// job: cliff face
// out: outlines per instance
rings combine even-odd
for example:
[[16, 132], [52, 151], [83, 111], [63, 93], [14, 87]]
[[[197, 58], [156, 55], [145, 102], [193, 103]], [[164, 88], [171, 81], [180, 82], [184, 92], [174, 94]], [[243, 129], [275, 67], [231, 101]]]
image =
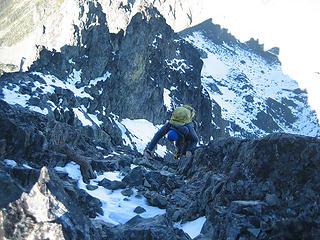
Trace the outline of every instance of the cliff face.
[[[223, 135], [223, 121], [216, 116], [217, 124], [222, 128], [214, 130], [212, 115], [219, 116], [219, 109], [212, 110], [211, 102], [201, 85], [200, 76], [202, 65], [199, 53], [188, 43], [175, 34], [155, 8], [143, 8], [142, 12], [136, 14], [128, 26], [125, 33], [110, 34], [105, 23], [106, 19], [100, 5], [88, 2], [88, 11], [81, 12], [80, 19], [84, 14], [87, 20], [83, 23], [82, 28], [75, 27], [75, 35], [78, 36], [76, 46], [65, 45], [61, 48], [61, 52], [51, 51], [43, 47], [38, 48], [38, 60], [32, 64], [29, 70], [43, 74], [49, 74], [56, 77], [66, 84], [76, 80], [76, 88], [83, 89], [90, 97], [80, 97], [66, 89], [62, 90], [56, 85], [54, 92], [47, 93], [39, 91], [32, 98], [38, 98], [42, 100], [28, 101], [27, 105], [36, 103], [42, 109], [47, 109], [49, 115], [53, 115], [54, 106], [60, 106], [64, 108], [85, 108], [88, 114], [98, 114], [98, 119], [103, 121], [105, 126], [97, 129], [115, 138], [119, 138], [113, 132], [109, 133], [110, 112], [123, 118], [137, 119], [144, 118], [156, 124], [161, 124], [170, 117], [170, 112], [176, 105], [189, 103], [193, 105], [197, 111], [197, 119], [199, 123], [199, 133], [204, 141], [208, 141], [213, 135]], [[39, 78], [30, 72], [14, 74], [5, 74], [2, 78], [2, 87], [11, 82], [18, 85], [24, 83], [29, 92], [33, 92], [32, 88]], [[164, 103], [166, 97], [170, 102]], [[51, 99], [50, 103], [44, 99]], [[117, 142], [120, 140], [111, 140]]]
[[34, 1], [24, 0], [13, 1], [7, 0], [0, 3], [0, 63], [4, 66], [0, 68], [6, 71], [11, 70], [6, 64], [12, 64], [16, 66], [14, 70], [19, 69], [23, 57], [23, 71], [27, 69], [37, 57], [37, 46], [44, 46], [50, 50], [55, 49], [59, 51], [65, 45], [77, 45], [78, 32], [77, 29], [81, 31], [86, 23], [90, 6], [95, 5], [103, 6], [103, 10], [107, 15], [107, 22], [103, 22], [102, 25], [108, 25], [112, 33], [117, 33], [122, 29], [126, 29], [131, 19], [142, 7], [151, 5], [146, 1], [85, 1], [73, 0], [69, 1], [59, 0], [50, 2], [39, 0]]
[[[199, 54], [190, 44], [179, 38], [166, 23], [156, 9], [150, 9], [155, 13], [149, 13], [144, 16], [144, 13], [135, 15], [127, 28], [126, 34], [121, 43], [119, 50], [118, 74], [121, 74], [119, 81], [119, 86], [120, 92], [131, 92], [130, 97], [122, 99], [119, 103], [122, 107], [124, 116], [131, 118], [145, 118], [156, 123], [160, 123], [161, 116], [169, 116], [166, 112], [170, 111], [175, 105], [186, 103], [192, 104], [198, 111], [198, 117], [199, 121], [203, 121], [200, 130], [207, 141], [210, 136], [206, 134], [205, 126], [211, 126], [211, 105], [210, 100], [202, 93], [203, 89], [201, 85], [200, 76], [202, 65]], [[167, 91], [173, 101], [165, 107], [163, 99]]]

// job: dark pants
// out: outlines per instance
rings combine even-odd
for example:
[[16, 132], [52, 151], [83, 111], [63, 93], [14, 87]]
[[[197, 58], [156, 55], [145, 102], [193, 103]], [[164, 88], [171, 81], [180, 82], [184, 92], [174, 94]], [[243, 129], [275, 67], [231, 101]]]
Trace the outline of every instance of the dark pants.
[[180, 154], [181, 155], [185, 155], [186, 153], [186, 149], [188, 145], [188, 143], [184, 137], [180, 137], [178, 141], [177, 140], [175, 144], [177, 148], [177, 150]]

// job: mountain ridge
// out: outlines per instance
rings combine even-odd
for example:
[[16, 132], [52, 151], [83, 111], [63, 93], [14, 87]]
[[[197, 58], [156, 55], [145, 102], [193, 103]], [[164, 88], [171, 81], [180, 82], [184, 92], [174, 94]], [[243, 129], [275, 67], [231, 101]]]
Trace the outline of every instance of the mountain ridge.
[[[87, 20], [93, 25], [94, 21], [101, 26], [94, 28], [92, 26], [87, 29], [81, 30], [79, 29], [75, 31], [76, 35], [79, 35], [80, 37], [78, 41], [79, 46], [70, 46], [66, 45], [66, 46], [62, 48], [62, 52], [51, 51], [47, 51], [46, 48], [40, 47], [38, 49], [40, 59], [32, 64], [34, 65], [29, 69], [32, 71], [37, 69], [36, 65], [40, 64], [39, 66], [42, 70], [46, 65], [50, 68], [48, 64], [54, 63], [51, 67], [55, 71], [51, 71], [60, 78], [64, 79], [68, 76], [72, 76], [74, 74], [79, 74], [81, 69], [81, 77], [84, 84], [87, 84], [89, 80], [91, 80], [97, 77], [100, 77], [107, 73], [104, 73], [105, 69], [109, 68], [113, 68], [116, 66], [113, 66], [115, 61], [109, 59], [115, 59], [119, 56], [113, 54], [112, 49], [119, 51], [119, 46], [124, 46], [124, 44], [119, 43], [125, 39], [126, 39], [123, 32], [119, 32], [118, 34], [106, 34], [108, 28], [105, 26], [100, 24], [106, 21], [105, 15], [102, 8], [98, 6], [97, 8], [92, 4], [88, 4], [88, 9], [92, 8], [92, 13], [85, 13], [81, 13], [84, 15], [88, 14], [88, 16], [93, 13], [97, 18], [97, 19], [93, 21], [88, 18]], [[247, 43], [243, 44], [239, 42], [231, 35], [225, 30], [221, 29], [219, 25], [210, 24], [210, 20], [207, 20], [204, 24], [216, 30], [212, 30], [213, 36], [218, 35], [211, 41], [218, 41], [217, 45], [213, 48], [218, 48], [225, 49], [228, 51], [232, 51], [231, 53], [236, 56], [240, 53], [234, 50], [239, 46], [247, 51]], [[279, 110], [270, 110], [265, 110], [257, 115], [259, 113], [249, 117], [253, 119], [256, 118], [261, 118], [266, 119], [264, 123], [274, 127], [269, 127], [264, 129], [269, 133], [275, 130], [284, 130], [284, 128], [277, 126], [277, 114], [270, 113]], [[270, 64], [272, 64], [274, 61], [279, 62], [276, 56], [270, 53], [262, 51], [262, 46], [256, 41], [251, 41], [250, 45], [250, 49], [252, 49], [259, 55], [266, 59], [268, 64], [270, 58]], [[270, 100], [264, 100], [268, 106], [268, 102], [275, 100], [277, 106], [290, 114], [291, 109], [295, 103], [292, 104], [292, 97], [289, 99], [283, 97], [280, 101], [273, 98], [269, 101]], [[94, 46], [101, 46], [94, 51], [85, 50], [86, 44], [86, 38], [91, 34], [95, 34], [96, 38], [94, 43], [88, 44], [90, 45], [97, 44]], [[232, 78], [239, 79], [244, 79], [251, 80], [247, 75], [246, 69], [239, 71], [239, 73], [232, 73], [236, 70], [231, 69], [230, 73]], [[251, 57], [248, 60], [240, 59], [239, 60], [241, 64], [237, 66], [239, 67], [248, 64], [254, 64], [249, 62]], [[306, 110], [310, 112], [305, 114], [310, 115], [311, 122], [313, 122], [315, 126], [317, 126], [316, 119], [312, 114], [311, 110]], [[215, 119], [218, 123], [216, 129], [224, 128], [225, 123], [217, 118]], [[209, 88], [206, 89], [210, 92], [212, 88], [213, 89], [219, 89], [215, 82], [211, 82]], [[244, 97], [248, 103], [255, 101], [251, 94]], [[142, 67], [147, 69], [148, 65], [137, 58], [135, 63], [139, 64], [143, 63]], [[310, 109], [308, 106], [307, 99], [303, 97], [300, 102]], [[177, 64], [176, 60], [165, 60], [167, 65], [172, 64]], [[150, 77], [150, 79], [154, 79], [154, 73], [151, 73], [150, 76], [138, 75], [136, 76], [141, 77]], [[210, 75], [202, 76], [202, 79], [207, 78], [207, 79], [211, 78], [215, 79], [211, 72]], [[158, 124], [159, 123], [158, 117], [152, 117], [152, 123], [153, 122]], [[218, 109], [213, 112], [213, 115], [220, 116], [219, 109]], [[144, 118], [151, 119], [147, 116], [135, 116], [135, 118]], [[251, 136], [242, 130], [242, 134], [243, 134], [247, 137]], [[170, 83], [169, 85], [164, 87], [169, 90], [172, 87]], [[261, 70], [262, 75], [258, 78], [266, 78], [263, 76], [264, 72]], [[200, 53], [204, 53], [202, 49], [196, 46], [197, 49], [200, 49]], [[227, 39], [233, 39], [229, 42], [231, 46], [226, 45], [229, 40]], [[121, 63], [119, 63], [118, 67], [126, 66]], [[157, 96], [158, 100], [160, 100], [160, 95], [158, 91]], [[215, 50], [215, 54], [221, 52], [221, 50]], [[124, 67], [122, 71], [123, 73], [128, 70]], [[195, 100], [184, 100], [189, 103]], [[319, 132], [317, 133], [312, 133], [312, 136], [316, 136]], [[49, 60], [50, 55], [52, 55], [53, 60]], [[255, 122], [250, 120], [251, 124], [255, 125]], [[131, 103], [123, 103], [122, 105], [124, 106]], [[163, 78], [163, 76], [158, 75], [157, 78]], [[169, 67], [173, 70], [177, 70], [174, 67]], [[298, 130], [289, 130], [294, 133]], [[187, 58], [189, 56], [186, 55], [181, 57]], [[105, 40], [108, 44], [102, 44]], [[134, 66], [132, 67], [137, 69], [138, 65]], [[200, 85], [206, 85], [205, 81]], [[263, 128], [263, 126], [259, 124], [259, 128]], [[222, 38], [226, 41], [222, 41], [221, 36], [225, 36]], [[172, 58], [173, 53], [169, 53], [172, 55], [168, 58]], [[156, 96], [153, 94], [149, 93], [150, 96]], [[104, 103], [105, 107], [109, 104], [108, 103]], [[154, 60], [158, 61], [156, 55]], [[242, 112], [241, 115], [246, 114], [246, 112]], [[193, 42], [191, 41], [189, 42], [195, 46]], [[201, 59], [206, 59], [205, 55], [204, 58], [202, 56]], [[135, 114], [139, 113], [139, 111], [135, 111]], [[151, 56], [146, 56], [143, 58], [147, 58]], [[158, 71], [153, 69], [152, 69], [153, 72]], [[229, 88], [233, 88], [233, 86], [228, 86]], [[114, 97], [109, 97], [110, 99], [114, 99]], [[219, 105], [213, 102], [213, 105]], [[233, 128], [238, 128], [238, 126], [234, 126]], [[306, 133], [298, 132], [297, 133], [304, 134]], [[198, 27], [202, 27], [201, 23]], [[92, 56], [88, 58], [88, 54]], [[251, 68], [255, 66], [247, 66]], [[221, 89], [217, 91], [221, 93]], [[110, 106], [106, 108], [110, 110]], [[41, 54], [46, 56], [41, 57]], [[100, 9], [97, 11], [93, 9]], [[284, 89], [280, 91], [287, 91]], [[214, 97], [210, 99], [213, 101]], [[197, 29], [197, 26], [193, 28]], [[124, 50], [119, 52], [125, 52]], [[260, 61], [259, 59], [254, 61]], [[46, 60], [46, 63], [42, 62]], [[165, 74], [168, 76], [171, 74]], [[124, 77], [125, 80], [128, 77]], [[235, 94], [239, 94], [236, 91]], [[288, 126], [291, 126], [289, 122]], [[238, 130], [232, 130], [233, 132]], [[128, 91], [126, 90], [120, 90], [123, 91]], [[160, 66], [155, 66], [158, 68]], [[137, 94], [140, 96], [142, 94]], [[299, 98], [301, 96], [296, 96]], [[98, 110], [101, 112], [103, 110]], [[261, 134], [257, 136], [262, 136]], [[79, 47], [82, 46], [85, 48]], [[113, 78], [113, 75], [110, 76]], [[199, 113], [202, 114], [202, 111]], [[186, 35], [186, 39], [188, 38]], [[221, 80], [219, 84], [222, 82]], [[251, 106], [248, 108], [252, 108]], [[318, 129], [318, 127], [314, 129]], [[226, 59], [222, 60], [225, 61]], [[244, 87], [245, 85], [241, 86]]]
[[[216, 44], [197, 31], [182, 38], [169, 26], [156, 8], [147, 7], [133, 16], [126, 30], [115, 34], [109, 32], [103, 7], [96, 1], [85, 1], [80, 12], [81, 24], [75, 26], [76, 45], [66, 45], [59, 51], [38, 47], [39, 57], [27, 72], [4, 73], [0, 78], [1, 91], [0, 96], [0, 190], [3, 197], [0, 201], [0, 237], [7, 239], [40, 238], [63, 239], [211, 239], [319, 239], [319, 162], [320, 156], [319, 127], [315, 116], [307, 105], [306, 96], [292, 79], [283, 75], [280, 62], [264, 60], [263, 55], [243, 50], [246, 46], [220, 41]], [[165, 139], [161, 140], [152, 161], [142, 157], [142, 153], [147, 142], [175, 107], [190, 102], [197, 111], [198, 133], [201, 141], [192, 158], [173, 160], [174, 145]], [[196, 231], [189, 233], [185, 227], [187, 223], [201, 222]]]

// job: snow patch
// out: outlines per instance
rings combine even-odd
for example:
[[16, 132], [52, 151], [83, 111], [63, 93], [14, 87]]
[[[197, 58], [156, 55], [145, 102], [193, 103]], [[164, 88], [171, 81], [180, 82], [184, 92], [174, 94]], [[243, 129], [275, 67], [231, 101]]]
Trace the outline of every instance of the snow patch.
[[184, 223], [184, 224], [177, 223], [176, 222], [174, 226], [180, 229], [181, 229], [191, 237], [192, 239], [200, 235], [201, 230], [206, 220], [206, 217], [201, 217], [197, 219], [196, 220]]
[[17, 165], [17, 164], [14, 160], [6, 159], [5, 158], [4, 163], [12, 167], [16, 167]]
[[85, 183], [83, 182], [80, 170], [80, 166], [73, 162], [69, 162], [65, 167], [55, 167], [56, 171], [67, 173], [69, 177], [73, 179], [78, 181], [78, 187], [86, 191], [90, 195], [100, 200], [101, 204], [102, 202], [103, 215], [100, 215], [96, 218], [115, 225], [123, 224], [132, 218], [137, 215], [134, 211], [135, 208], [139, 206], [144, 208], [147, 211], [139, 215], [144, 218], [151, 218], [157, 215], [165, 214], [166, 211], [162, 209], [148, 205], [147, 201], [144, 197], [139, 195], [136, 189], [132, 189], [133, 191], [133, 195], [129, 197], [121, 194], [121, 190], [109, 190], [97, 185], [102, 179], [107, 179], [111, 181], [121, 181], [123, 178], [118, 171], [112, 172], [106, 172], [95, 179], [90, 179], [90, 185], [97, 186], [98, 188], [94, 190], [88, 190]]
[[[121, 123], [128, 131], [133, 143], [134, 143], [140, 153], [144, 153], [143, 152], [147, 145], [151, 140], [156, 132], [158, 131], [160, 126], [155, 126], [150, 122], [144, 119], [137, 119], [133, 120], [127, 119], [125, 119], [121, 121]], [[164, 157], [164, 156], [167, 152], [166, 146], [162, 146], [158, 144], [156, 149], [155, 151], [160, 157]]]
[[171, 96], [170, 98], [171, 91], [165, 88], [164, 87], [163, 98], [165, 107], [166, 105], [167, 111], [171, 111], [172, 109], [172, 105], [173, 107]]
[[87, 118], [85, 116], [83, 112], [78, 108], [73, 108], [73, 110], [75, 114], [75, 116], [79, 119], [83, 126], [90, 126], [94, 125], [92, 123], [92, 121], [91, 121]]
[[185, 73], [186, 68], [187, 69], [191, 69], [193, 67], [191, 67], [186, 64], [186, 60], [184, 59], [174, 59], [168, 60], [170, 59], [165, 59], [166, 64], [170, 67], [169, 68], [175, 71], [180, 71], [184, 73]]

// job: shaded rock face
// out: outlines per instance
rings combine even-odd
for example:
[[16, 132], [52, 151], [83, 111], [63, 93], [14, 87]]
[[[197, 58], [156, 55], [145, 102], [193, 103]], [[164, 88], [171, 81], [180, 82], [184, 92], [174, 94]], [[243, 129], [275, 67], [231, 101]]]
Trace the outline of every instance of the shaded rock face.
[[119, 51], [119, 60], [117, 64], [118, 74], [121, 74], [116, 86], [119, 91], [118, 94], [130, 92], [130, 95], [125, 98], [114, 98], [116, 100], [116, 112], [121, 116], [131, 118], [145, 118], [157, 124], [162, 123], [165, 115], [168, 120], [169, 116], [168, 110], [164, 105], [164, 97], [165, 91], [170, 90], [170, 96], [174, 101], [170, 107], [174, 107], [180, 104], [191, 104], [197, 111], [197, 120], [201, 123], [199, 131], [206, 141], [211, 137], [207, 133], [213, 131], [211, 120], [211, 103], [208, 97], [202, 93], [203, 90], [201, 85], [200, 74], [202, 66], [202, 62], [198, 53], [191, 45], [178, 37], [166, 23], [164, 19], [155, 8], [146, 9], [146, 12], [135, 14], [127, 28], [126, 34], [121, 43]]
[[102, 11], [100, 4], [92, 1], [87, 2], [80, 8], [79, 17], [82, 21], [78, 25], [74, 25], [74, 37], [77, 41], [75, 45], [73, 46], [66, 45], [61, 48], [61, 52], [47, 50], [44, 46], [38, 46], [38, 60], [33, 63], [29, 70], [32, 71], [39, 71], [43, 73], [49, 73], [54, 75], [61, 79], [66, 79], [68, 75], [70, 75], [74, 69], [78, 71], [81, 69], [81, 76], [83, 84], [87, 84], [89, 80], [90, 80], [103, 75], [113, 57], [111, 41], [109, 31], [106, 25], [106, 19], [105, 15]]
[[[36, 113], [17, 106], [13, 107], [0, 100], [0, 119], [1, 125], [0, 138], [1, 148], [0, 155], [1, 163], [0, 178], [2, 178], [0, 192], [3, 197], [0, 199], [0, 206], [3, 207], [20, 197], [21, 193], [29, 191], [37, 180], [42, 166], [52, 167], [65, 165], [70, 160], [70, 154], [63, 149], [63, 145], [75, 150], [72, 155], [78, 154], [89, 157], [94, 157], [99, 154], [96, 150], [97, 145], [105, 147], [105, 151], [110, 151], [110, 147], [104, 143], [88, 138], [76, 131], [68, 124], [55, 121], [41, 114]], [[18, 165], [11, 168], [4, 161], [5, 159], [14, 160]]]
[[[36, 167], [40, 157], [41, 158], [46, 156], [46, 164], [51, 165], [50, 160], [56, 157], [55, 154], [55, 145], [68, 144], [81, 152], [85, 151], [89, 155], [94, 152], [96, 144], [108, 147], [105, 143], [90, 139], [72, 128], [69, 124], [58, 122], [41, 114], [35, 112], [29, 111], [22, 107], [17, 106], [13, 107], [3, 101], [0, 101], [0, 114], [1, 128], [0, 139], [2, 144], [1, 147], [1, 157], [18, 159], [19, 157], [29, 159]], [[61, 156], [60, 158], [64, 164], [65, 162]]]
[[[206, 239], [204, 235], [212, 239], [269, 239], [315, 239], [320, 236], [319, 225], [319, 207], [320, 200], [317, 194], [319, 186], [319, 163], [320, 155], [319, 140], [315, 138], [285, 134], [273, 134], [266, 137], [254, 140], [222, 139], [214, 143], [210, 143], [206, 148], [199, 148], [193, 161], [189, 164], [190, 168], [178, 169], [195, 182], [204, 179], [201, 183], [202, 188], [198, 189], [199, 197], [196, 201], [198, 207], [197, 211], [208, 216], [207, 221], [202, 231], [203, 236], [198, 239]], [[192, 209], [190, 202], [185, 209]], [[180, 217], [187, 216], [179, 212]]]

